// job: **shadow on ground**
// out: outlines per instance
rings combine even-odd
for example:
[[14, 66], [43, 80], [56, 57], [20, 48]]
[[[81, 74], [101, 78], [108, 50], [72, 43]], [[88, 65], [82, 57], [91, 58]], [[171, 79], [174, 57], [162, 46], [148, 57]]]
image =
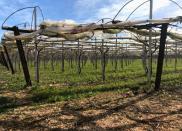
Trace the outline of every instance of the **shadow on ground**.
[[[177, 87], [175, 88], [167, 88], [162, 90], [158, 92], [151, 92], [147, 94], [143, 94], [133, 95], [132, 93], [124, 94], [107, 92], [99, 95], [81, 100], [75, 100], [64, 102], [60, 102], [52, 104], [48, 104], [36, 106], [25, 106], [17, 108], [14, 110], [4, 114], [0, 115], [0, 129], [4, 129], [8, 130], [12, 129], [21, 130], [35, 130], [39, 129], [46, 130], [128, 130], [132, 129], [141, 130], [153, 130], [157, 129], [162, 130], [171, 130], [182, 129], [182, 87]], [[1, 100], [6, 99], [8, 104], [9, 100], [6, 98], [0, 98]]]

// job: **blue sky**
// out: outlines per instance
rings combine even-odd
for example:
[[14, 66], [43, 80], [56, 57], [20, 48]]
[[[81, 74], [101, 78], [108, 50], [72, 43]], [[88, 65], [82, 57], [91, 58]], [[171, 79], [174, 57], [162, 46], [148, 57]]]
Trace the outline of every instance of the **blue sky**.
[[[100, 19], [103, 18], [113, 18], [114, 16], [121, 7], [121, 6], [129, 0], [0, 0], [0, 24], [2, 24], [3, 20], [10, 14], [18, 9], [29, 6], [40, 6], [46, 19], [49, 20], [61, 20], [70, 19], [75, 21], [79, 23], [84, 23], [95, 22]], [[182, 9], [179, 8], [168, 0], [153, 0], [154, 2], [154, 18], [160, 18], [173, 17], [177, 16], [182, 15]], [[29, 9], [29, 10], [24, 11], [17, 14], [10, 19], [6, 24], [10, 26], [11, 26], [15, 25], [19, 23], [28, 22], [30, 23], [31, 19], [31, 11], [33, 11]], [[123, 20], [125, 20], [130, 13], [140, 4], [147, 0], [135, 0], [127, 6], [123, 10], [118, 17], [118, 19]], [[146, 19], [148, 18], [149, 10], [149, 3], [147, 3], [144, 5], [133, 14], [130, 19]], [[177, 2], [182, 6], [182, 0], [173, 0]], [[0, 36], [2, 36], [3, 32], [4, 31], [0, 30]]]

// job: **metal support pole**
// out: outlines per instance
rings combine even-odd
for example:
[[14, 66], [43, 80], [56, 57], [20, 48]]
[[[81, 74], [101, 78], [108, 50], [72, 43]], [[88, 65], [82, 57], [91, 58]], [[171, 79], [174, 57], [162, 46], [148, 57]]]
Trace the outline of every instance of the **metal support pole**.
[[[18, 49], [20, 59], [24, 74], [24, 75], [26, 82], [26, 86], [32, 86], [32, 85], [29, 72], [27, 62], [25, 56], [25, 55], [23, 47], [22, 42], [21, 40], [16, 40], [16, 44]], [[19, 28], [15, 26], [13, 27], [14, 31], [14, 35], [16, 36], [21, 34], [20, 33], [18, 29]]]
[[155, 89], [156, 91], [160, 89], [161, 78], [162, 74], [163, 66], [164, 55], [165, 49], [165, 45], [167, 36], [167, 32], [168, 24], [162, 24], [161, 32], [160, 43], [159, 48], [159, 52], [157, 64], [156, 78], [155, 83]]
[[11, 60], [9, 56], [9, 54], [7, 50], [6, 46], [3, 45], [4, 51], [5, 52], [8, 63], [11, 70], [11, 73], [14, 74], [15, 73], [13, 67]]
[[[151, 82], [152, 68], [152, 38], [151, 33], [152, 35], [152, 29], [149, 29], [149, 52], [148, 67], [148, 80], [150, 88], [151, 86]], [[153, 19], [152, 18], [153, 12], [152, 14], [153, 10], [153, 0], [150, 0], [150, 6], [149, 19]]]
[[[35, 40], [35, 64], [34, 62], [35, 70], [35, 79], [36, 83], [39, 83], [39, 55], [38, 46], [36, 40], [36, 36], [34, 40]], [[37, 30], [37, 17], [36, 6], [34, 9], [34, 30]]]

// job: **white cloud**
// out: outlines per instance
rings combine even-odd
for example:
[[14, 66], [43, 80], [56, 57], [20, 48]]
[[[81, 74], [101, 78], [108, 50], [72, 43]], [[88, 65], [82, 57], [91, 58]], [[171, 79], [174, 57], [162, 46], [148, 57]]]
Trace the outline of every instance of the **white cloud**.
[[177, 9], [179, 10], [176, 10], [173, 12], [167, 15], [176, 16], [182, 16], [182, 10], [181, 9]]
[[[98, 15], [96, 16], [101, 17], [99, 16], [106, 17], [111, 17], [111, 18], [115, 16], [115, 15], [123, 5], [125, 3], [121, 4], [121, 3], [117, 1], [118, 2], [113, 2], [112, 4], [107, 6], [100, 9], [99, 8]], [[130, 3], [126, 6], [124, 8], [118, 16], [118, 18], [125, 18], [136, 8], [141, 4], [147, 0], [134, 0], [134, 1]], [[160, 9], [166, 7], [170, 5], [170, 1], [166, 0], [154, 0], [153, 5], [153, 12], [155, 13]], [[148, 15], [149, 13], [149, 3], [150, 2], [146, 3], [138, 9], [137, 9], [135, 13], [134, 12], [135, 17], [144, 16]]]
[[[154, 10], [153, 8], [154, 13], [158, 11], [159, 9], [164, 8], [170, 6], [171, 2], [168, 0], [153, 0], [153, 6]], [[164, 11], [164, 13], [165, 13], [165, 12]]]
[[[179, 6], [174, 3], [171, 3], [171, 7], [170, 5], [171, 8], [171, 11], [166, 14], [166, 16], [172, 17], [173, 16], [182, 16], [182, 2], [181, 0], [177, 0], [179, 1], [175, 1], [179, 4]], [[180, 5], [181, 7], [181, 8], [179, 7]]]
[[[103, 5], [103, 6], [99, 8], [95, 8], [95, 12], [91, 17], [83, 21], [87, 21], [91, 22], [91, 20], [98, 20], [102, 18], [113, 18], [119, 10], [126, 2], [127, 1], [117, 0], [103, 0], [100, 2], [108, 2], [108, 5], [104, 4]], [[159, 13], [163, 13], [165, 17], [165, 14], [167, 14], [170, 7], [172, 3], [168, 0], [153, 0], [153, 14], [159, 15], [157, 14]], [[125, 20], [130, 13], [137, 7], [141, 4], [147, 0], [135, 0], [126, 6], [124, 8], [120, 13], [116, 19]], [[143, 5], [138, 9], [137, 9], [131, 17], [132, 18], [143, 18], [148, 19], [149, 13], [149, 2]], [[86, 2], [87, 4], [88, 0], [78, 0], [81, 1], [85, 1], [85, 2], [81, 4], [86, 7]], [[92, 6], [96, 6], [98, 0], [92, 0], [94, 1], [93, 4], [91, 3]], [[180, 12], [179, 10], [175, 12], [174, 15], [175, 16], [180, 14]], [[162, 9], [165, 9], [166, 8], [165, 12], [158, 12]], [[180, 0], [179, 0], [175, 2], [182, 3]], [[81, 11], [84, 12], [84, 9]], [[171, 13], [170, 10], [169, 12]]]

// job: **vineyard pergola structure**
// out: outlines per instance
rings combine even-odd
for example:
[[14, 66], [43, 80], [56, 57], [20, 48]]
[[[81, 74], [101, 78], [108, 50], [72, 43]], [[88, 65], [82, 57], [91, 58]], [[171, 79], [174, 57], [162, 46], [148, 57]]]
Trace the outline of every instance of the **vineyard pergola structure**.
[[[126, 3], [119, 11], [117, 15], [112, 19], [104, 18], [95, 23], [79, 24], [67, 21], [45, 21], [40, 7], [27, 7], [16, 11], [9, 15], [2, 25], [2, 29], [7, 31], [4, 34], [1, 40], [0, 53], [0, 63], [14, 74], [16, 69], [17, 58], [20, 61], [26, 83], [26, 86], [32, 86], [28, 65], [27, 63], [30, 62], [30, 59], [34, 59], [35, 73], [35, 81], [39, 83], [39, 71], [40, 57], [43, 61], [45, 70], [46, 68], [46, 63], [49, 58], [51, 61], [51, 67], [54, 71], [54, 60], [59, 59], [61, 60], [61, 71], [64, 72], [64, 63], [65, 59], [69, 61], [69, 65], [73, 67], [73, 61], [76, 61], [78, 74], [80, 74], [82, 67], [88, 58], [92, 62], [94, 67], [97, 69], [97, 63], [99, 59], [101, 63], [102, 80], [105, 81], [105, 70], [108, 58], [112, 59], [114, 66], [115, 72], [117, 72], [118, 65], [118, 61], [120, 61], [123, 68], [123, 61], [125, 60], [127, 65], [131, 62], [128, 60], [142, 59], [144, 70], [148, 79], [149, 84], [151, 84], [152, 64], [152, 59], [157, 58], [157, 66], [154, 90], [159, 90], [160, 86], [163, 67], [164, 56], [175, 57], [175, 69], [176, 71], [177, 56], [178, 58], [181, 50], [182, 35], [172, 28], [180, 28], [177, 24], [182, 23], [182, 16], [177, 16], [172, 18], [158, 19], [151, 19], [152, 5], [150, 8], [150, 17], [146, 20], [128, 20], [131, 15], [142, 5], [149, 1], [143, 3], [135, 9], [129, 16], [126, 21], [116, 20], [117, 16], [126, 5], [134, 0], [131, 0]], [[21, 29], [18, 25], [12, 26], [5, 26], [6, 21], [18, 12], [29, 8], [33, 8], [31, 27], [29, 28], [25, 27]], [[37, 11], [40, 11], [43, 18], [43, 20], [38, 26], [37, 21]], [[181, 8], [178, 4], [171, 0], [169, 0], [176, 4]]]

